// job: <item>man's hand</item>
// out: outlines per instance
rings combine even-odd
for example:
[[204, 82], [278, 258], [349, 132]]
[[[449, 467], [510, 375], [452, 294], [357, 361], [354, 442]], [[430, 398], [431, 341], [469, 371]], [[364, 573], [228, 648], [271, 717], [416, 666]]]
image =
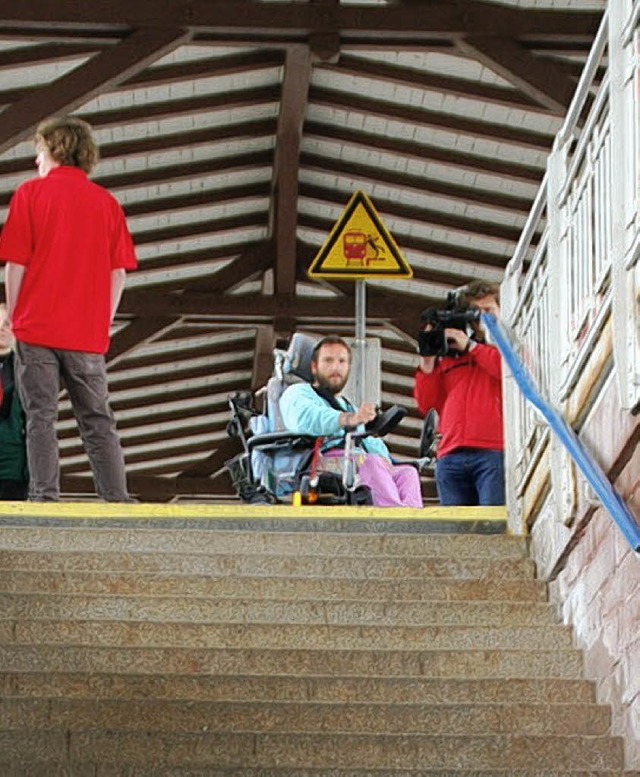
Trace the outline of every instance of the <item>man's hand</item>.
[[437, 357], [433, 356], [421, 356], [419, 363], [419, 368], [423, 373], [428, 374], [432, 373], [434, 371]]
[[448, 347], [461, 353], [466, 351], [470, 343], [470, 339], [464, 331], [453, 328], [448, 328], [443, 331]]
[[372, 420], [378, 415], [375, 406], [371, 403], [363, 403], [356, 412], [349, 412], [341, 413], [339, 420], [340, 425], [343, 427], [356, 427]]
[[366, 424], [368, 422], [372, 420], [376, 417], [377, 413], [375, 406], [371, 403], [363, 403], [355, 414], [352, 414], [354, 421], [354, 425]]

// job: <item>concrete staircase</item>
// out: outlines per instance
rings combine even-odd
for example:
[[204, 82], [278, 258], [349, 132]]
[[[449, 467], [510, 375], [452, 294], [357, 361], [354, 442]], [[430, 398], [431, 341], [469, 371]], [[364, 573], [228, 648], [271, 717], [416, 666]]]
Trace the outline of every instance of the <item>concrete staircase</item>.
[[47, 526], [27, 524], [0, 526], [0, 776], [67, 777], [295, 777], [344, 777], [418, 775], [448, 777], [578, 777], [625, 774], [622, 740], [610, 735], [610, 710], [594, 703], [594, 688], [583, 679], [581, 655], [547, 603], [544, 585], [536, 581], [523, 539], [499, 535], [333, 531], [329, 522], [323, 531], [230, 530], [210, 521], [175, 529], [142, 523], [136, 528], [95, 524]]

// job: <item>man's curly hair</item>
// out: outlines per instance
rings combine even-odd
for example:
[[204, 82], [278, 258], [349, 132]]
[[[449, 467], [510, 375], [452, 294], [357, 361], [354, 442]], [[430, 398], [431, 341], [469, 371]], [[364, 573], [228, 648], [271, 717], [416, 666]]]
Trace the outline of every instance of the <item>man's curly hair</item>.
[[78, 118], [72, 117], [50, 118], [39, 125], [36, 132], [36, 145], [43, 144], [47, 147], [53, 159], [60, 165], [77, 167], [89, 174], [97, 164], [99, 157], [98, 147], [93, 138], [91, 126], [86, 122]]

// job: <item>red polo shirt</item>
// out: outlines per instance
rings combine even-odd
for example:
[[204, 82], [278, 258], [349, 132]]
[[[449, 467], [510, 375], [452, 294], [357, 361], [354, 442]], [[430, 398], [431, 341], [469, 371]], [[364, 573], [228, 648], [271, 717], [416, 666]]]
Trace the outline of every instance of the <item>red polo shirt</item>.
[[52, 169], [46, 177], [27, 181], [18, 188], [12, 197], [6, 222], [0, 236], [0, 259], [26, 267], [11, 326], [18, 340], [36, 346], [93, 353], [106, 353], [109, 343], [111, 296], [111, 271], [117, 269], [134, 270], [137, 266], [134, 246], [119, 202], [102, 187], [90, 181], [84, 171], [74, 167], [62, 166]]

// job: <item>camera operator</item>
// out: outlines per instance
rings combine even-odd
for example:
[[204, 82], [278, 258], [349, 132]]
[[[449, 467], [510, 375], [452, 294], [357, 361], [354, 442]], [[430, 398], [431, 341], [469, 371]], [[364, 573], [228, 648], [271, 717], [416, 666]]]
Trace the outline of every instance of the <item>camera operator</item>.
[[483, 281], [474, 281], [455, 295], [445, 311], [425, 310], [422, 317], [424, 326], [420, 336], [420, 360], [414, 381], [414, 397], [421, 413], [426, 414], [432, 407], [439, 415], [439, 440], [435, 470], [436, 484], [441, 505], [504, 505], [504, 473], [501, 374], [501, 357], [498, 350], [485, 342], [484, 333], [478, 322], [479, 313], [490, 313], [499, 318], [499, 286]]

